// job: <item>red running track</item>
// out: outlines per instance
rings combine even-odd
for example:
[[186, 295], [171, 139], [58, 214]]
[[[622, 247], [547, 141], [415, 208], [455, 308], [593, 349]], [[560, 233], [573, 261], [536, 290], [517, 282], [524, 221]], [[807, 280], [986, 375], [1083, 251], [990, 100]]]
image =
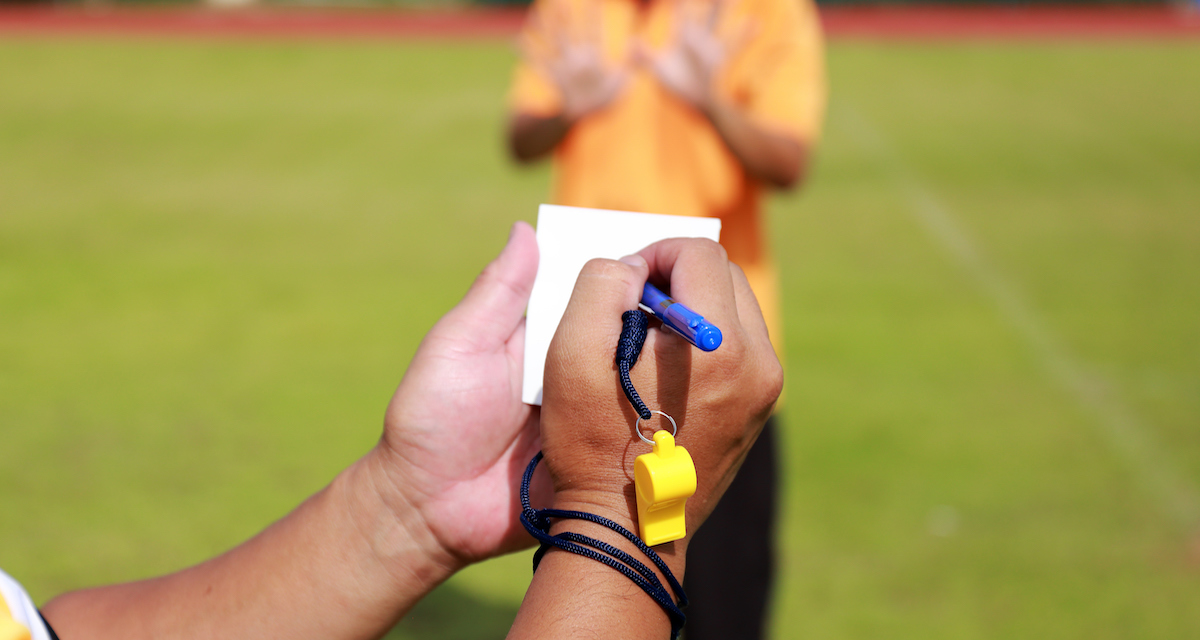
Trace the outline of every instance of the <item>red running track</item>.
[[1027, 39], [1032, 38], [1163, 38], [1200, 36], [1200, 11], [1165, 6], [1027, 6], [1023, 7], [1001, 6], [892, 6], [830, 7], [822, 10], [822, 21], [830, 37], [871, 38]]
[[[523, 10], [481, 8], [455, 11], [292, 9], [254, 9], [220, 10], [205, 8], [88, 9], [48, 7], [0, 7], [0, 34], [18, 35], [72, 34], [225, 37], [428, 39], [510, 38], [518, 31], [523, 18]], [[1070, 38], [1200, 38], [1200, 11], [1164, 6], [1087, 7], [1074, 6], [1024, 7], [980, 6], [843, 6], [822, 8], [821, 17], [830, 38], [893, 39], [1045, 39]]]
[[126, 8], [96, 9], [41, 7], [15, 7], [0, 10], [0, 34], [98, 34], [164, 36], [239, 37], [407, 39], [412, 38], [447, 39], [508, 38], [516, 34], [522, 23], [524, 12], [519, 9], [476, 9], [452, 11], [426, 11], [383, 9], [340, 10], [336, 9], [215, 9], [203, 7], [185, 8]]

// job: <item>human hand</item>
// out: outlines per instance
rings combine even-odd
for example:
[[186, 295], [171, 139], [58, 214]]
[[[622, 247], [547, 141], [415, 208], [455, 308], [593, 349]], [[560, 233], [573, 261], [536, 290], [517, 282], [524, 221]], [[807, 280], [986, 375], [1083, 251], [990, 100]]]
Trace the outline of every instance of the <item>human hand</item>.
[[537, 270], [538, 252], [532, 228], [517, 222], [503, 251], [479, 276], [460, 304], [444, 316], [424, 338], [387, 410], [384, 433], [376, 447], [301, 505], [248, 541], [219, 556], [177, 573], [132, 583], [89, 589], [59, 596], [46, 607], [47, 617], [65, 637], [99, 639], [264, 637], [378, 638], [440, 582], [467, 564], [533, 543], [519, 523], [518, 483], [526, 463], [539, 448], [538, 413], [520, 401], [524, 339], [523, 314]]
[[716, 97], [714, 85], [717, 76], [733, 54], [739, 51], [750, 39], [756, 29], [749, 20], [744, 20], [732, 29], [719, 29], [719, 22], [723, 1], [713, 0], [703, 4], [677, 0], [675, 32], [672, 42], [661, 52], [654, 52], [646, 43], [639, 43], [636, 49], [636, 60], [647, 67], [664, 87], [702, 112], [708, 114]]
[[[630, 76], [627, 58], [612, 63], [606, 60], [603, 49], [604, 39], [602, 17], [598, 4], [591, 2], [585, 25], [578, 29], [565, 29], [554, 25], [539, 14], [534, 17], [538, 22], [532, 32], [543, 34], [543, 38], [536, 40], [527, 34], [520, 42], [522, 53], [527, 61], [553, 82], [561, 95], [561, 115], [568, 125], [587, 115], [605, 107], [620, 95]], [[558, 24], [571, 24], [570, 18], [560, 4], [551, 4], [547, 11], [559, 10], [561, 14]]]
[[[555, 507], [595, 512], [633, 529], [636, 499], [632, 478], [633, 458], [650, 450], [634, 433], [636, 415], [621, 392], [613, 359], [625, 309], [636, 309], [647, 278], [702, 315], [723, 330], [724, 342], [715, 352], [703, 353], [674, 334], [652, 328], [631, 378], [648, 406], [673, 416], [678, 424], [677, 442], [690, 451], [697, 471], [697, 492], [686, 502], [689, 539], [715, 506], [768, 417], [782, 386], [782, 370], [770, 342], [761, 312], [741, 269], [728, 261], [724, 249], [714, 242], [696, 239], [671, 239], [653, 245], [621, 261], [593, 260], [583, 269], [547, 356], [542, 417], [543, 452], [555, 488]], [[670, 427], [659, 418], [641, 426], [645, 430]]]
[[538, 256], [535, 234], [528, 224], [517, 222], [502, 253], [484, 269], [462, 301], [426, 334], [387, 410], [383, 437], [373, 454], [382, 458], [383, 480], [378, 483], [386, 501], [401, 510], [414, 509], [454, 566], [460, 566], [532, 544], [519, 522], [518, 481], [525, 465], [539, 448], [538, 412], [520, 400], [525, 330], [524, 312], [537, 270]]

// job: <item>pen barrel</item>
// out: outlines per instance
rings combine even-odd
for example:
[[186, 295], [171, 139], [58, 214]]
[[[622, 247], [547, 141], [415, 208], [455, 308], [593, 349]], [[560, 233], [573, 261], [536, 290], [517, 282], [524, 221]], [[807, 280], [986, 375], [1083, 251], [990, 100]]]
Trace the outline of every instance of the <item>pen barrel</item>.
[[647, 282], [644, 288], [641, 303], [651, 310], [665, 325], [678, 333], [694, 345], [704, 351], [713, 351], [719, 347], [723, 339], [721, 331], [715, 326], [707, 322], [702, 316], [683, 305], [678, 303]]
[[701, 347], [700, 342], [697, 341], [698, 331], [709, 323], [704, 322], [704, 317], [682, 305], [677, 303], [667, 307], [662, 316], [664, 322], [694, 345]]
[[674, 301], [664, 293], [649, 283], [645, 283], [641, 303], [650, 309], [653, 313], [661, 318], [668, 307], [674, 304]]

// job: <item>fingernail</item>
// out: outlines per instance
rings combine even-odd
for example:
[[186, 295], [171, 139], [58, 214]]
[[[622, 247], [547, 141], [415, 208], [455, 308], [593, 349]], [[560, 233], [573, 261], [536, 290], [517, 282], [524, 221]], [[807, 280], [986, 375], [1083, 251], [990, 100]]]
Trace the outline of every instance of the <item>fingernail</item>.
[[637, 254], [632, 254], [620, 258], [619, 261], [635, 268], [641, 268], [647, 266], [645, 259], [641, 256]]

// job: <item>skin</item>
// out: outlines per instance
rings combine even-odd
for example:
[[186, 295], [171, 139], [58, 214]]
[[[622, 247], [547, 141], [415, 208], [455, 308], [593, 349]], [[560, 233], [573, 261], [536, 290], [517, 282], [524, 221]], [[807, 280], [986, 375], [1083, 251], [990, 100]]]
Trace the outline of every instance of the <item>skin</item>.
[[[696, 239], [661, 242], [623, 261], [593, 261], [583, 270], [548, 357], [544, 408], [540, 412], [520, 402], [525, 308], [536, 272], [537, 249], [532, 228], [518, 222], [502, 254], [485, 269], [465, 297], [425, 337], [388, 408], [383, 436], [374, 448], [322, 490], [251, 540], [207, 562], [164, 577], [67, 593], [47, 603], [42, 612], [62, 637], [75, 639], [256, 637], [343, 639], [378, 638], [439, 583], [466, 565], [533, 544], [519, 524], [518, 479], [529, 459], [542, 448], [548, 474], [534, 480], [533, 504], [592, 510], [636, 530], [629, 468], [644, 447], [632, 432], [633, 414], [621, 397], [610, 350], [594, 349], [595, 344], [615, 344], [622, 310], [636, 307], [640, 286], [648, 276], [699, 308], [725, 331], [726, 343], [714, 354], [697, 355], [679, 338], [652, 330], [633, 379], [649, 402], [673, 414], [680, 423], [680, 443], [691, 450], [700, 481], [688, 505], [689, 528], [698, 527], [718, 500], [762, 426], [781, 387], [782, 375], [759, 311], [743, 275], [717, 244]], [[555, 550], [546, 556], [520, 609], [510, 637], [553, 637], [602, 628], [610, 638], [666, 637], [670, 623], [655, 603], [620, 574], [598, 563]], [[658, 548], [679, 579], [683, 577], [688, 538]], [[555, 525], [602, 538], [606, 535], [574, 522]], [[609, 541], [634, 552], [630, 543], [609, 536]]]
[[[543, 20], [536, 30], [549, 35], [546, 43], [538, 43], [527, 36], [519, 43], [524, 58], [559, 88], [562, 103], [559, 113], [549, 117], [517, 116], [510, 128], [510, 149], [515, 158], [524, 162], [542, 157], [556, 146], [575, 122], [606, 107], [621, 94], [631, 75], [627, 59], [612, 65], [605, 61], [601, 44], [604, 38], [598, 6], [592, 3], [586, 29], [576, 37], [550, 27], [543, 16], [533, 13], [533, 20]], [[547, 11], [562, 11], [561, 5], [552, 5]]]
[[[669, 283], [673, 294], [721, 328], [726, 339], [718, 351], [702, 353], [675, 335], [652, 329], [631, 378], [648, 405], [672, 415], [679, 424], [677, 443], [688, 448], [697, 469], [698, 488], [686, 506], [688, 534], [684, 539], [655, 548], [679, 580], [686, 571], [686, 550], [693, 534], [714, 508], [767, 419], [782, 386], [782, 370], [770, 343], [760, 310], [741, 269], [728, 261], [721, 246], [711, 241], [679, 239], [658, 243], [620, 262], [596, 260], [585, 266], [547, 358], [543, 410], [543, 448], [555, 491], [554, 507], [599, 513], [636, 532], [634, 487], [631, 475], [634, 458], [649, 449], [634, 433], [636, 416], [618, 388], [611, 354], [589, 345], [615, 344], [621, 329], [620, 313], [637, 306], [643, 282]], [[508, 638], [577, 637], [604, 628], [604, 638], [667, 637], [670, 622], [661, 609], [625, 577], [598, 563], [566, 552], [549, 553], [534, 578]], [[556, 522], [552, 533], [570, 529], [625, 548], [631, 546], [606, 529], [585, 522]], [[579, 588], [590, 595], [580, 599]]]
[[461, 303], [439, 321], [422, 342], [388, 408], [383, 436], [371, 451], [297, 509], [239, 547], [199, 565], [168, 576], [65, 594], [49, 602], [42, 612], [63, 638], [210, 638], [214, 637], [375, 638], [383, 634], [425, 594], [463, 566], [532, 544], [517, 518], [519, 474], [540, 446], [536, 411], [520, 401], [524, 338], [524, 312], [537, 268], [537, 245], [532, 228], [518, 222], [502, 254], [483, 271]]
[[520, 162], [534, 162], [554, 150], [575, 123], [617, 100], [634, 68], [646, 68], [667, 90], [704, 115], [749, 175], [778, 188], [790, 188], [801, 182], [807, 170], [809, 151], [804, 142], [757, 123], [740, 108], [722, 97], [715, 87], [715, 80], [734, 53], [742, 49], [754, 35], [755, 25], [745, 22], [727, 34], [717, 32], [718, 3], [714, 2], [705, 7], [681, 6], [673, 42], [658, 53], [643, 43], [637, 44], [630, 59], [606, 67], [593, 40], [575, 41], [555, 29], [542, 29], [554, 37], [554, 48], [523, 47], [525, 59], [556, 85], [564, 105], [559, 113], [547, 116], [518, 112], [511, 115], [508, 128], [510, 153]]

